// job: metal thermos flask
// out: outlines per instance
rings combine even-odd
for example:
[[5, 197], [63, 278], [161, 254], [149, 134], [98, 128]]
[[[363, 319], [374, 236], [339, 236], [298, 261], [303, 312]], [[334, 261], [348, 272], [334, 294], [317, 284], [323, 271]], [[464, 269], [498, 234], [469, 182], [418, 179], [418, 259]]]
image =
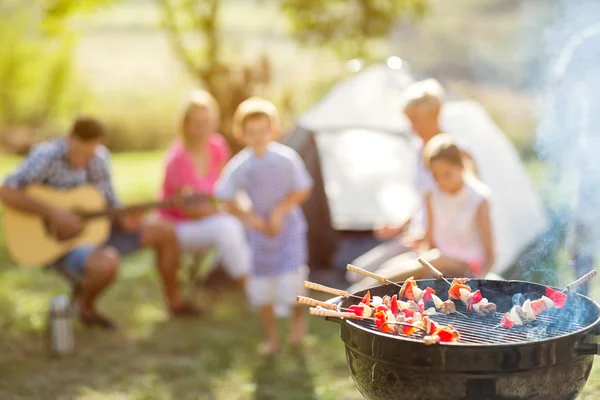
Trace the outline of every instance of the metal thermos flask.
[[72, 316], [72, 310], [69, 297], [65, 295], [59, 295], [52, 298], [50, 305], [48, 320], [48, 326], [50, 346], [50, 350], [52, 354], [57, 356], [71, 354], [74, 350], [74, 338]]

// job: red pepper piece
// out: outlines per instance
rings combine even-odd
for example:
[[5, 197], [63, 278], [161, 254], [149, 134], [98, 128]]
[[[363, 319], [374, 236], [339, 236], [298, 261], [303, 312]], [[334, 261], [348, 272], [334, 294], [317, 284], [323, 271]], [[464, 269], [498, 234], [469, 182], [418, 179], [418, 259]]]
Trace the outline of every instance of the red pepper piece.
[[377, 305], [376, 312], [383, 311], [384, 311], [384, 312], [389, 310], [389, 308], [384, 304], [380, 304], [378, 307]]
[[461, 288], [467, 290], [468, 290], [470, 293], [472, 289], [468, 286], [460, 283], [453, 283], [448, 291], [449, 299], [457, 300], [461, 300], [460, 291]]
[[399, 313], [399, 307], [397, 299], [397, 295], [393, 295], [391, 301], [391, 313], [395, 315]]
[[473, 292], [471, 296], [471, 298], [472, 304], [476, 304], [480, 302], [483, 298], [481, 294], [480, 290], [476, 290], [478, 291]]
[[358, 305], [353, 305], [349, 307], [348, 306], [349, 311], [362, 318], [357, 318], [360, 320], [364, 319], [362, 317], [364, 312], [364, 308], [362, 306]]
[[430, 287], [427, 287], [424, 291], [422, 299], [425, 302], [423, 303], [427, 303], [432, 300], [432, 295], [436, 293], [436, 291]]
[[[407, 325], [403, 326], [402, 331], [405, 335], [409, 336], [417, 330], [417, 328], [410, 326], [405, 326]], [[406, 319], [406, 323], [411, 324], [413, 323], [413, 318], [411, 317]]]
[[460, 335], [458, 331], [451, 325], [447, 325], [447, 326], [441, 328], [437, 330], [434, 334], [440, 337], [440, 342], [458, 342], [460, 338]]
[[501, 320], [500, 325], [508, 329], [512, 328], [514, 326], [514, 322], [510, 319], [510, 313], [506, 312], [508, 313], [505, 313]]
[[414, 316], [415, 311], [411, 309], [405, 309], [401, 312], [404, 313], [405, 317], [408, 318], [413, 318]]
[[393, 324], [389, 324], [384, 322], [382, 328], [381, 326], [381, 331], [385, 333], [394, 333], [395, 331], [394, 326]]
[[378, 329], [385, 333], [393, 333], [395, 332], [393, 324], [387, 324], [388, 319], [386, 311], [379, 311], [375, 313], [375, 323]]
[[363, 298], [361, 302], [369, 306], [371, 301], [370, 291], [367, 291], [367, 292]]
[[532, 310], [535, 316], [539, 315], [540, 314], [546, 310], [547, 308], [543, 300], [539, 299], [537, 300], [531, 301], [530, 304]]
[[381, 329], [387, 319], [387, 315], [386, 315], [385, 311], [380, 311], [375, 313], [375, 323], [378, 329], [382, 330]]
[[424, 312], [425, 306], [425, 302], [424, 304], [423, 300], [421, 300], [417, 303], [418, 309], [419, 307], [419, 311], [422, 315]]
[[568, 297], [567, 293], [562, 293], [556, 290], [546, 287], [546, 297], [550, 298], [555, 304], [555, 308], [562, 309], [564, 306]]
[[407, 300], [413, 300], [413, 302], [415, 298], [414, 295], [413, 290], [412, 290], [415, 285], [416, 287], [416, 282], [412, 281], [409, 281], [407, 285], [405, 292], [404, 290], [404, 295]]

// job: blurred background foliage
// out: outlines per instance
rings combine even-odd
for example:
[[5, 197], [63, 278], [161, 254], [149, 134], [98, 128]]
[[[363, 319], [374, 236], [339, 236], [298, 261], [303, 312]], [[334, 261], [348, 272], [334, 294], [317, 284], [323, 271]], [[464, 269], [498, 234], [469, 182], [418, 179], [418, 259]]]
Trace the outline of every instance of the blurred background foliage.
[[[111, 129], [109, 147], [114, 151], [138, 151], [162, 149], [176, 133], [179, 111], [186, 94], [193, 87], [205, 87], [216, 97], [222, 108], [221, 133], [229, 134], [233, 109], [246, 97], [255, 94], [271, 97], [282, 110], [284, 131], [292, 127], [295, 116], [315, 102], [336, 82], [352, 73], [346, 66], [348, 59], [361, 59], [363, 67], [395, 54], [409, 62], [418, 76], [436, 76], [458, 94], [476, 98], [484, 104], [525, 155], [533, 154], [534, 123], [532, 116], [531, 76], [537, 60], [528, 49], [536, 46], [542, 32], [532, 29], [548, 18], [547, 7], [522, 17], [523, 3], [518, 0], [396, 0], [392, 1], [328, 0], [1, 0], [0, 6], [0, 143], [4, 151], [24, 153], [32, 143], [62, 133], [75, 113], [93, 113], [104, 119]], [[526, 7], [534, 7], [538, 0], [531, 0]]]

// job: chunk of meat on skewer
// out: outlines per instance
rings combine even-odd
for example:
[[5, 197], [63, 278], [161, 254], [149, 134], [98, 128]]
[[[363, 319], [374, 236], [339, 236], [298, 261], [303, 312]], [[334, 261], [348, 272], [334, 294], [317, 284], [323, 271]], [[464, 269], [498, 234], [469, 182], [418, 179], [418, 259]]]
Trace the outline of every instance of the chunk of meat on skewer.
[[389, 308], [390, 310], [391, 308], [391, 297], [387, 295], [386, 295], [382, 297], [383, 303], [383, 304]]
[[434, 332], [440, 328], [440, 325], [435, 322], [436, 321], [431, 320], [428, 316], [424, 316], [421, 322], [421, 324], [426, 331], [425, 335], [430, 335]]
[[[396, 323], [397, 322], [405, 323], [406, 321], [404, 314], [400, 313], [395, 316]], [[394, 325], [395, 333], [399, 335], [402, 333], [403, 329], [403, 325], [399, 324], [396, 324]]]
[[529, 322], [525, 314], [522, 310], [520, 306], [513, 306], [510, 311], [509, 314], [510, 318], [514, 323], [516, 325], [521, 325], [528, 324]]
[[420, 312], [421, 310], [421, 309], [417, 303], [415, 301], [409, 300], [407, 304], [408, 304], [408, 309], [416, 312]]
[[436, 309], [440, 309], [443, 303], [443, 302], [439, 297], [434, 294], [432, 294], [431, 297], [433, 302]]
[[488, 304], [481, 305], [478, 310], [477, 314], [484, 317], [491, 316], [496, 314], [497, 306], [493, 303], [486, 303]]
[[450, 300], [443, 301], [440, 307], [440, 313], [445, 314], [455, 313], [456, 311], [456, 307], [455, 303]]
[[417, 286], [417, 284], [413, 277], [409, 277], [403, 284], [398, 294], [398, 298], [401, 299], [405, 298], [408, 300], [415, 300], [414, 294], [413, 292], [413, 288]]

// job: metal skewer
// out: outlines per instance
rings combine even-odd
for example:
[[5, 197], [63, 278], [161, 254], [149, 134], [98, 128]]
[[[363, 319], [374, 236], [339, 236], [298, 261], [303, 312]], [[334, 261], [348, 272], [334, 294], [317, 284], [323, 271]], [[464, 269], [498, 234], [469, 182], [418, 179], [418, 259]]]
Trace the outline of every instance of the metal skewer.
[[347, 264], [347, 270], [375, 279], [382, 283], [386, 283], [393, 284], [401, 288], [403, 286], [399, 284], [388, 279], [381, 275], [373, 273], [373, 272], [355, 266], [351, 264]]
[[427, 268], [433, 272], [436, 279], [444, 280], [447, 283], [451, 286], [451, 282], [446, 279], [442, 273], [442, 272], [437, 269], [430, 263], [428, 261], [421, 257], [419, 257], [418, 260], [421, 265]]
[[[353, 313], [347, 312], [338, 312], [330, 310], [315, 308], [310, 307], [309, 311], [310, 315], [318, 316], [323, 317], [330, 317], [350, 319], [376, 321], [376, 318], [369, 317], [367, 318], [361, 317]], [[395, 321], [387, 321], [383, 324], [400, 325], [413, 327], [422, 331], [426, 333], [426, 329], [422, 327], [415, 325], [403, 322]]]

